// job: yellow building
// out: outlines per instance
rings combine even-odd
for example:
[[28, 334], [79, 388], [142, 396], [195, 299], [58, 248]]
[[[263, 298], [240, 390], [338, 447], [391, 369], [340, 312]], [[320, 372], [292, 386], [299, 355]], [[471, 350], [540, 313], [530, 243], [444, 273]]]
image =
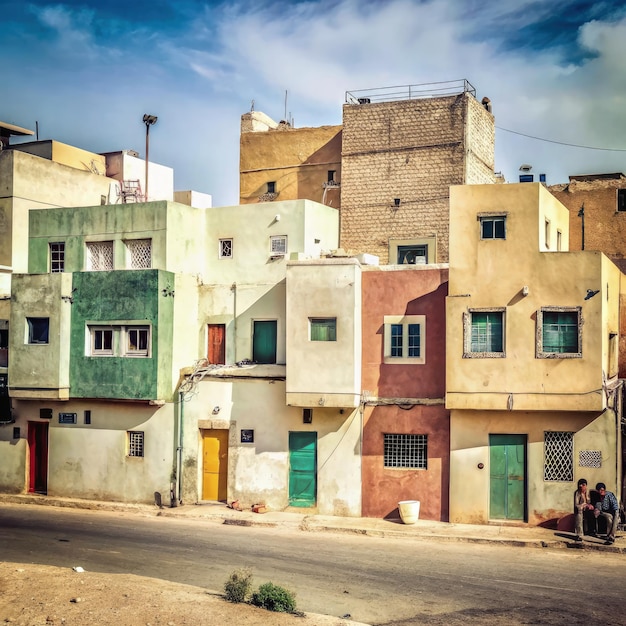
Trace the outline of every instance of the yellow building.
[[534, 524], [551, 523], [572, 512], [572, 498], [578, 478], [585, 477], [591, 486], [600, 480], [619, 496], [621, 484], [621, 384], [618, 378], [619, 304], [622, 273], [603, 253], [590, 251], [569, 252], [569, 211], [540, 184], [455, 186], [451, 188], [449, 293], [446, 311], [446, 405], [451, 413], [450, 521], [470, 523], [513, 521]]

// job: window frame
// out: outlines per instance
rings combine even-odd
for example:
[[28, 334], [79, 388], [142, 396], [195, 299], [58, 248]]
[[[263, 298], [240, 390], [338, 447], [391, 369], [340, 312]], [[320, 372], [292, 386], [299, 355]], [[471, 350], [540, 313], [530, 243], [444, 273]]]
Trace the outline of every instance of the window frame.
[[[273, 258], [284, 257], [287, 255], [288, 247], [288, 239], [287, 235], [270, 235], [270, 256]], [[283, 250], [279, 250], [278, 247], [283, 248]], [[275, 245], [279, 243], [280, 242], [281, 246]]]
[[[477, 214], [477, 219], [479, 226], [479, 230], [480, 240], [485, 241], [502, 240], [506, 240], [507, 230], [508, 212], [486, 212]], [[484, 226], [490, 222], [492, 225], [492, 236], [486, 236]], [[502, 222], [502, 236], [497, 236], [496, 222]]]
[[[574, 437], [575, 433], [571, 431], [544, 431], [543, 460], [543, 480], [550, 483], [559, 482], [573, 482], [574, 478]], [[566, 453], [569, 453], [568, 466], [564, 468], [567, 473], [565, 475], [549, 476], [548, 467], [548, 462], [554, 463], [556, 455], [556, 465], [563, 464], [557, 457], [562, 456]], [[555, 450], [557, 445], [567, 446], [566, 450]], [[560, 467], [557, 471], [562, 471]], [[568, 436], [566, 441], [565, 435]], [[556, 440], [561, 438], [561, 441]]]
[[[85, 244], [86, 252], [85, 265], [86, 271], [113, 271], [115, 268], [115, 246], [113, 240], [104, 240], [100, 241], [86, 241]], [[111, 267], [100, 268], [96, 269], [94, 266], [94, 261], [92, 253], [96, 246], [104, 247], [106, 245], [111, 251]], [[102, 259], [98, 259], [99, 262]]]
[[[49, 345], [50, 341], [50, 317], [36, 317], [26, 317], [26, 339], [25, 343], [29, 345]], [[43, 324], [45, 322], [45, 336], [45, 340], [35, 340], [35, 322]], [[40, 335], [44, 330], [42, 327], [36, 334]]]
[[[229, 259], [233, 258], [233, 238], [220, 238], [218, 241], [218, 258], [223, 259]], [[226, 251], [227, 246], [230, 250]]]
[[145, 458], [145, 431], [127, 431], [127, 457], [132, 458]]
[[[418, 243], [420, 244], [406, 245], [397, 245], [397, 253], [396, 264], [401, 265], [421, 265], [428, 264], [428, 243]], [[413, 253], [413, 262], [407, 261], [407, 257]], [[426, 259], [423, 264], [421, 260], [418, 264], [415, 259], [422, 258]], [[418, 249], [424, 253], [422, 254], [417, 254]]]
[[[127, 262], [126, 266], [130, 269], [152, 269], [152, 239], [143, 237], [144, 238], [129, 239], [125, 239], [124, 242], [126, 248]], [[138, 246], [140, 243], [147, 244], [149, 251], [148, 265], [139, 265], [134, 263], [134, 246]]]
[[[582, 306], [573, 307], [555, 306], [546, 306], [541, 308], [537, 311], [536, 318], [536, 358], [549, 359], [557, 359], [582, 358], [582, 335], [584, 320], [582, 316]], [[577, 315], [577, 346], [578, 350], [575, 352], [558, 352], [546, 351], [544, 348], [544, 317], [546, 313], [568, 313]]]
[[50, 273], [63, 273], [65, 270], [65, 241], [59, 242], [49, 242]]
[[[87, 322], [86, 331], [85, 356], [90, 357], [147, 358], [152, 358], [152, 325], [142, 321], [133, 323], [95, 323]], [[130, 334], [134, 332], [146, 333], [145, 348], [131, 349], [129, 345]], [[98, 334], [111, 332], [111, 348], [96, 348]]]
[[[471, 308], [463, 313], [464, 337], [464, 345], [463, 358], [506, 358], [506, 307], [490, 307], [486, 308], [482, 308]], [[472, 349], [472, 344], [473, 314], [488, 314], [501, 314], [502, 342], [502, 350], [498, 351], [480, 351]]]
[[[92, 326], [90, 329], [90, 356], [114, 356], [115, 352], [116, 338], [115, 328], [112, 326], [104, 326], [98, 327]], [[110, 348], [97, 348], [98, 340], [98, 336], [104, 337], [104, 333], [110, 333]], [[99, 342], [104, 345], [105, 341]]]
[[[309, 317], [309, 341], [314, 342], [337, 342], [337, 317]], [[314, 338], [314, 328], [320, 329], [329, 329], [329, 338]]]
[[[397, 316], [385, 315], [383, 319], [384, 328], [383, 337], [383, 362], [386, 364], [415, 364], [420, 365], [426, 362], [426, 315], [401, 315]], [[409, 328], [413, 325], [419, 326], [419, 337], [420, 339], [418, 356], [409, 356], [410, 347], [410, 337]], [[402, 326], [402, 331], [401, 335], [402, 339], [402, 353], [399, 357], [392, 353], [398, 346], [394, 344], [394, 328]]]
[[[122, 331], [123, 337], [123, 349], [122, 356], [134, 358], [147, 358], [150, 354], [151, 339], [150, 326], [146, 325], [129, 325], [124, 327]], [[131, 334], [137, 334], [137, 340], [135, 343], [135, 347], [132, 347], [131, 340]], [[139, 345], [145, 345], [145, 347], [139, 347]], [[145, 337], [143, 342], [141, 337]]]

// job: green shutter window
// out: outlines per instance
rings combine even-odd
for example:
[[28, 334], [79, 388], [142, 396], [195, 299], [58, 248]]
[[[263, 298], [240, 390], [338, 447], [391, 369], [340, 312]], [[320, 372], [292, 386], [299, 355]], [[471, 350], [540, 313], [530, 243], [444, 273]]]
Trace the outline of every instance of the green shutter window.
[[503, 352], [503, 312], [473, 312], [471, 315], [471, 352]]
[[565, 312], [543, 312], [543, 322], [542, 327], [543, 341], [542, 352], [551, 353], [579, 353], [578, 336], [578, 313], [575, 311], [567, 311]]
[[336, 318], [310, 318], [310, 341], [336, 341]]

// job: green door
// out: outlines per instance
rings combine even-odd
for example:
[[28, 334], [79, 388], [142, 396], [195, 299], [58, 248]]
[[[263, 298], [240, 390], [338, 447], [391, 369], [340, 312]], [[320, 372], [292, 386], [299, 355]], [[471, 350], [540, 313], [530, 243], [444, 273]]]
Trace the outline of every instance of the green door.
[[277, 322], [274, 320], [269, 321], [254, 321], [253, 330], [253, 361], [257, 363], [270, 364], [276, 363]]
[[296, 507], [310, 507], [316, 505], [316, 464], [317, 432], [289, 432], [289, 458], [290, 462], [289, 475], [289, 505]]
[[525, 520], [525, 498], [526, 488], [525, 484], [526, 464], [526, 435], [489, 435], [490, 451], [490, 509], [489, 514], [491, 519]]

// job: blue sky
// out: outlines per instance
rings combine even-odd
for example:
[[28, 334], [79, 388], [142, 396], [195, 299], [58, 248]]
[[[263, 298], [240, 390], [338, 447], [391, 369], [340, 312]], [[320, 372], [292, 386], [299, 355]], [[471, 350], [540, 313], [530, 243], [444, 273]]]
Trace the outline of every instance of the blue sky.
[[[532, 164], [534, 173], [546, 173], [549, 183], [565, 182], [570, 174], [626, 171], [626, 5], [617, 1], [479, 0], [312, 0], [297, 2], [208, 2], [181, 0], [82, 2], [0, 1], [3, 35], [0, 39], [1, 120], [34, 129], [37, 120], [41, 139], [55, 139], [97, 152], [134, 149], [143, 155], [145, 140], [144, 112], [160, 117], [151, 131], [150, 160], [175, 168], [175, 189], [193, 189], [214, 195], [215, 206], [238, 202], [239, 121], [254, 99], [255, 107], [277, 120], [284, 118], [287, 91], [287, 111], [297, 127], [339, 124], [346, 90], [468, 79], [476, 88], [478, 98], [490, 97], [496, 121], [496, 169], [515, 182], [521, 163]], [[593, 151], [530, 138], [522, 135], [602, 149]]]

